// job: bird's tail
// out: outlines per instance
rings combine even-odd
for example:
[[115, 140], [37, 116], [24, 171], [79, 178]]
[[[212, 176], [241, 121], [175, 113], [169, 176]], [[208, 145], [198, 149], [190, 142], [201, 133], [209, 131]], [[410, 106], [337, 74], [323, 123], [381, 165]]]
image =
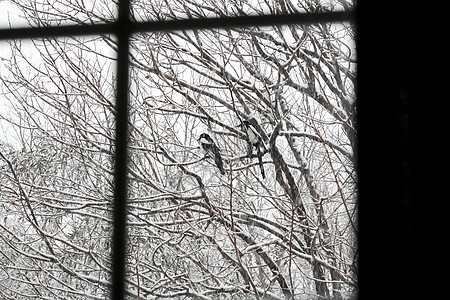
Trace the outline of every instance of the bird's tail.
[[265, 179], [265, 173], [263, 165], [262, 156], [261, 150], [259, 145], [257, 145], [257, 153], [259, 165], [263, 179]]
[[223, 165], [223, 162], [219, 153], [216, 153], [215, 156], [215, 162], [220, 171], [223, 176], [225, 173]]

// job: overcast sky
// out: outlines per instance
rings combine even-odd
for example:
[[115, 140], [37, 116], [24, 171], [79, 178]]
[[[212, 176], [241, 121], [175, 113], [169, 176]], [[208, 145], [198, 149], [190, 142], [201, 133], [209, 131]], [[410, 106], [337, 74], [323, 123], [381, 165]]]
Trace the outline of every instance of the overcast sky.
[[13, 27], [23, 27], [27, 25], [25, 20], [22, 16], [21, 18], [21, 13], [19, 9], [13, 4], [8, 1], [2, 0], [0, 0], [0, 27], [1, 29]]
[[[16, 28], [25, 27], [27, 24], [20, 11], [15, 5], [5, 0], [0, 0], [0, 29], [11, 28]], [[16, 146], [19, 146], [15, 138], [16, 135], [14, 130], [9, 123], [1, 118], [2, 114], [4, 117], [11, 116], [10, 107], [7, 100], [6, 102], [3, 97], [0, 101], [0, 142], [6, 142]], [[9, 45], [6, 41], [0, 41], [0, 76], [4, 76], [6, 69], [5, 71], [4, 63], [8, 61], [11, 57], [11, 53]], [[5, 91], [4, 87], [0, 87], [0, 93], [4, 93]]]

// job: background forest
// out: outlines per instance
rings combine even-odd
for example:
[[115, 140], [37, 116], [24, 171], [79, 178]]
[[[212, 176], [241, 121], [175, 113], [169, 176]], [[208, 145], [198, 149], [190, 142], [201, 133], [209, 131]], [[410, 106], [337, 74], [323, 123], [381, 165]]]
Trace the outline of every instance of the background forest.
[[[324, 298], [347, 299], [357, 294], [357, 199], [355, 163], [357, 146], [355, 89], [356, 77], [355, 28], [350, 24], [316, 24], [283, 26], [138, 33], [131, 37], [130, 101], [129, 180], [126, 292], [130, 299], [305, 299]], [[65, 37], [12, 41], [1, 45], [0, 175], [0, 299], [104, 299], [108, 297], [110, 286], [115, 110], [115, 51], [118, 44], [112, 35], [83, 37]], [[161, 20], [352, 9], [353, 3], [344, 0], [312, 1], [197, 1], [183, 0], [155, 1], [137, 0], [132, 2], [132, 17], [136, 20]], [[21, 0], [14, 2], [31, 26], [111, 22], [115, 17], [115, 3], [108, 1], [54, 0], [29, 2]], [[198, 140], [201, 133], [208, 133], [220, 149], [225, 172], [222, 176], [213, 160], [202, 153]], [[239, 125], [247, 119], [262, 138], [264, 145], [262, 156], [265, 178], [261, 174], [255, 149]]]

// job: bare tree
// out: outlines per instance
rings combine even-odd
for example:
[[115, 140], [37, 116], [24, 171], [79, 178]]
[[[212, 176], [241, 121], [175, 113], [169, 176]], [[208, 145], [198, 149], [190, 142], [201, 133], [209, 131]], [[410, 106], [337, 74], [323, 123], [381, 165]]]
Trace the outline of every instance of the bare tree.
[[[130, 135], [130, 158], [129, 169], [127, 294], [132, 298], [255, 299], [348, 298], [356, 293], [356, 198], [355, 156], [357, 147], [356, 129], [354, 28], [348, 24], [316, 24], [207, 30], [143, 33], [136, 34], [131, 38]], [[8, 288], [3, 293], [5, 297], [25, 298], [30, 295], [39, 299], [55, 295], [61, 298], [104, 298], [109, 287], [109, 236], [112, 180], [114, 101], [114, 75], [111, 69], [116, 41], [108, 36], [87, 38], [57, 38], [32, 41], [33, 54], [27, 55], [18, 42], [10, 42], [11, 60], [3, 66], [9, 71], [2, 78], [2, 92], [9, 101], [12, 114], [0, 113], [0, 117], [16, 128], [22, 149], [2, 144], [0, 208], [7, 217], [0, 221], [1, 276]], [[351, 9], [352, 3], [344, 1], [308, 1], [298, 4], [288, 1], [266, 2], [174, 1], [133, 1], [133, 16], [136, 20], [188, 18], [341, 9]], [[104, 14], [72, 0], [72, 5], [80, 14], [54, 9], [54, 16], [38, 14], [36, 7], [20, 6], [34, 22], [50, 24], [59, 18], [81, 24], [83, 14], [94, 20], [108, 21]], [[200, 133], [208, 133], [220, 149], [225, 171], [223, 176], [212, 159], [201, 153], [198, 141]], [[240, 124], [248, 120], [262, 140], [261, 152], [265, 178], [261, 176], [257, 152]]]

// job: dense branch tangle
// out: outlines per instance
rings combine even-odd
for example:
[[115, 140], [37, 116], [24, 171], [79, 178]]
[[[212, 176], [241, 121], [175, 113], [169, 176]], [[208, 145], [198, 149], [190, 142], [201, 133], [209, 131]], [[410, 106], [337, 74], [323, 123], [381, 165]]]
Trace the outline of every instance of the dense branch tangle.
[[[290, 298], [305, 291], [326, 297], [341, 297], [342, 293], [350, 293], [356, 283], [354, 275], [354, 209], [355, 191], [354, 156], [356, 145], [354, 91], [354, 55], [351, 51], [351, 28], [343, 25], [312, 25], [265, 28], [245, 28], [221, 30], [189, 31], [135, 35], [132, 44], [132, 77], [136, 83], [134, 102], [136, 121], [148, 124], [153, 129], [141, 131], [133, 140], [136, 144], [136, 157], [150, 157], [166, 168], [156, 176], [161, 180], [160, 185], [169, 183], [174, 195], [169, 205], [173, 206], [171, 231], [177, 225], [184, 241], [198, 246], [202, 257], [187, 256], [184, 250], [171, 248], [158, 253], [170, 252], [190, 262], [188, 270], [203, 279], [191, 285], [205, 291], [204, 295], [213, 293], [212, 286], [221, 285], [220, 292], [235, 295], [252, 293], [256, 297]], [[244, 119], [251, 120], [269, 147], [263, 161], [272, 176], [262, 181], [255, 161], [249, 159], [246, 139], [236, 126]], [[201, 132], [209, 132], [221, 148], [228, 172], [222, 177], [210, 161], [202, 159], [196, 140]], [[188, 204], [180, 196], [197, 197]], [[237, 281], [231, 275], [234, 271], [241, 275]], [[345, 33], [346, 43], [338, 40]], [[191, 15], [200, 15], [191, 7]], [[220, 8], [209, 6], [217, 13]], [[165, 151], [157, 150], [162, 144]], [[222, 262], [216, 266], [213, 261]]]
[[[341, 298], [351, 295], [356, 287], [355, 262], [355, 151], [356, 147], [354, 86], [355, 82], [352, 26], [344, 24], [317, 24], [319, 25], [240, 28], [216, 30], [137, 33], [131, 38], [130, 178], [127, 295], [140, 298], [153, 297], [211, 299], [230, 298], [285, 299], [317, 296]], [[23, 293], [41, 298], [49, 297], [55, 288], [66, 291], [61, 297], [101, 298], [108, 288], [109, 250], [107, 236], [110, 221], [111, 160], [114, 154], [111, 129], [115, 112], [112, 103], [114, 88], [107, 48], [115, 51], [115, 39], [103, 35], [101, 48], [83, 39], [51, 39], [34, 42], [46, 70], [24, 54], [21, 63], [11, 63], [8, 77], [2, 78], [20, 120], [1, 114], [19, 129], [23, 137], [23, 152], [4, 146], [2, 150], [1, 208], [11, 215], [2, 224], [1, 249], [6, 255], [2, 276], [23, 289]], [[297, 6], [290, 2], [244, 4], [213, 1], [170, 1], [171, 8], [157, 7], [155, 2], [134, 1], [135, 19], [173, 19], [180, 16], [197, 17], [305, 11], [327, 9], [318, 0]], [[250, 159], [248, 141], [238, 127], [240, 120], [249, 120], [261, 135], [267, 148], [263, 159], [267, 179], [261, 179], [256, 159]], [[222, 151], [226, 173], [222, 177], [212, 160], [203, 157], [196, 141], [201, 132], [209, 132]], [[51, 21], [30, 12], [33, 8], [24, 7], [36, 24], [49, 25]], [[80, 24], [79, 19], [59, 8], [58, 16]], [[18, 186], [24, 191], [29, 207], [20, 207]], [[93, 20], [109, 20], [98, 11], [91, 11]], [[21, 265], [14, 269], [10, 261], [21, 256]], [[16, 60], [20, 60], [21, 48], [13, 44]], [[26, 218], [30, 211], [36, 216], [38, 223]], [[344, 0], [335, 3], [349, 9]], [[24, 65], [33, 71], [27, 74]]]

